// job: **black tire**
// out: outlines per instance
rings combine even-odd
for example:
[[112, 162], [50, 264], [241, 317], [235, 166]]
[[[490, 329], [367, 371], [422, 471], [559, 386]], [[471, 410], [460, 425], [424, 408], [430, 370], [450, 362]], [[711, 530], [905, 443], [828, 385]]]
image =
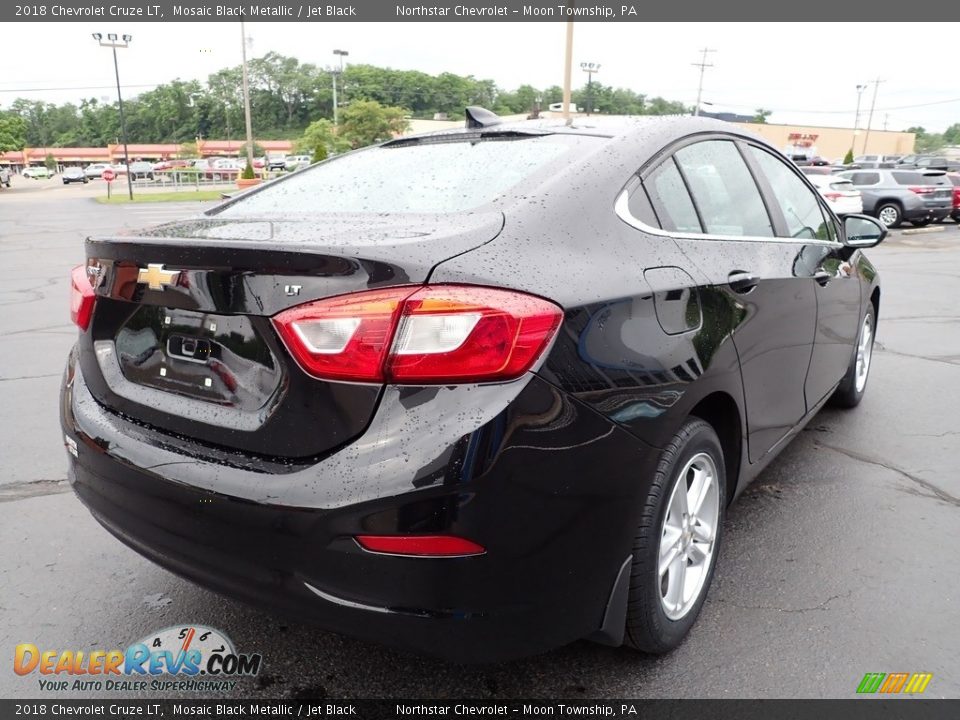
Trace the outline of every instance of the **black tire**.
[[[662, 654], [679, 646], [695, 622], [712, 581], [720, 545], [727, 496], [724, 457], [720, 442], [712, 426], [700, 418], [688, 419], [663, 450], [650, 490], [644, 501], [634, 541], [624, 645], [647, 653]], [[718, 519], [706, 576], [695, 600], [682, 617], [675, 619], [668, 617], [661, 601], [662, 579], [658, 570], [661, 538], [673, 488], [681, 480], [679, 474], [690, 460], [702, 453], [708, 455], [715, 465], [718, 496]]]
[[[876, 208], [876, 216], [887, 228], [897, 228], [902, 224], [903, 218], [902, 209], [898, 203], [894, 202], [885, 202]], [[885, 209], [887, 215], [892, 219], [888, 222], [884, 221]]]
[[870, 340], [869, 359], [872, 361], [873, 346], [876, 333], [876, 313], [873, 303], [869, 302], [863, 317], [860, 322], [856, 343], [853, 349], [849, 366], [842, 380], [831, 398], [830, 403], [837, 407], [849, 409], [858, 406], [864, 395], [869, 379], [869, 371], [872, 363], [868, 360], [866, 375], [862, 386], [858, 391], [857, 384], [857, 362], [859, 351], [859, 347], [867, 318], [870, 319], [871, 336]]

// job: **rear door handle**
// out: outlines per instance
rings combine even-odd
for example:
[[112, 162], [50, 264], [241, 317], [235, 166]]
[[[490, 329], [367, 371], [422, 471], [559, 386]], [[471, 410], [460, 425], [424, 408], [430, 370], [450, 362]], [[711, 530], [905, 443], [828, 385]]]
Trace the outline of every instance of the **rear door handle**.
[[736, 270], [731, 272], [728, 276], [728, 284], [734, 292], [741, 294], [746, 294], [753, 290], [759, 283], [759, 277], [748, 272]]
[[820, 286], [825, 286], [832, 280], [834, 276], [830, 272], [821, 269], [814, 273], [813, 278]]

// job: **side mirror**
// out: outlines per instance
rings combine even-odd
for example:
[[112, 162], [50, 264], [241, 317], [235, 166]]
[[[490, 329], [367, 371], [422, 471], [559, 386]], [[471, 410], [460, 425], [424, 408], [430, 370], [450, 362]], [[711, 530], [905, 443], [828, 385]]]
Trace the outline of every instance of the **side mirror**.
[[850, 214], [843, 217], [844, 235], [844, 246], [852, 248], [870, 248], [879, 244], [888, 234], [887, 228], [877, 219], [861, 214]]

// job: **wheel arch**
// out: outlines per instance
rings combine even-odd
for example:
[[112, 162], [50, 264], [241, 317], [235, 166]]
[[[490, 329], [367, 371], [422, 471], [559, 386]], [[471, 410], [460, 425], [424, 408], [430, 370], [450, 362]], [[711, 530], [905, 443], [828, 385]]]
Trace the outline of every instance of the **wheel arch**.
[[710, 424], [719, 438], [724, 454], [724, 463], [727, 480], [726, 499], [728, 505], [733, 499], [738, 485], [743, 452], [743, 425], [740, 409], [735, 399], [729, 394], [723, 391], [716, 391], [701, 399], [691, 410], [689, 415], [701, 419]]

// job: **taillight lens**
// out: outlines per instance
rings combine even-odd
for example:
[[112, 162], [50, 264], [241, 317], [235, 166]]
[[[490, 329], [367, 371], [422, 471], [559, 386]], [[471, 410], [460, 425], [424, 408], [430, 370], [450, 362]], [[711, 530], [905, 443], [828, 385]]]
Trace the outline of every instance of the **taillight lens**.
[[824, 193], [824, 197], [828, 200], [832, 202], [836, 202], [840, 198], [844, 196], [840, 193], [836, 192], [827, 192], [829, 193]]
[[95, 303], [95, 296], [93, 288], [88, 278], [86, 266], [82, 265], [74, 268], [71, 272], [71, 292], [70, 303], [71, 319], [80, 329], [85, 331], [88, 327], [91, 319]]
[[553, 338], [562, 318], [561, 308], [546, 300], [517, 292], [473, 286], [441, 285], [421, 287], [404, 287], [339, 296], [296, 307], [274, 316], [273, 322], [294, 357], [307, 372], [322, 379], [427, 384], [515, 379], [531, 368]]
[[936, 191], [936, 187], [930, 186], [909, 186], [908, 189], [914, 193], [923, 195], [933, 193]]

